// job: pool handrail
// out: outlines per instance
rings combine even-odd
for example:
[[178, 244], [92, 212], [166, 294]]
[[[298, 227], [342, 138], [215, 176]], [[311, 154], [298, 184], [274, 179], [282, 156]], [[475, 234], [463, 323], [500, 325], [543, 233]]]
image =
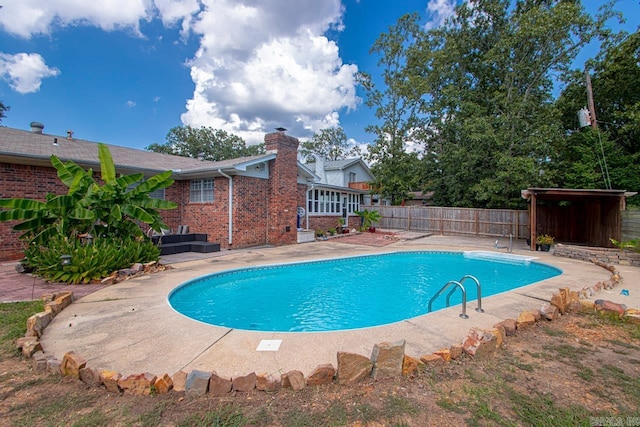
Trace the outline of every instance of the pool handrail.
[[[484, 313], [484, 309], [482, 309], [482, 294], [481, 285], [479, 281], [475, 276], [471, 275], [464, 275], [459, 281], [462, 285], [465, 280], [469, 279], [473, 280], [476, 284], [477, 292], [477, 299], [478, 303], [477, 307], [475, 311], [480, 313]], [[446, 301], [446, 306], [449, 307], [450, 305], [450, 298], [455, 291], [456, 288], [453, 288], [447, 296]]]
[[[451, 280], [442, 287], [439, 292], [434, 295], [431, 299], [428, 304], [428, 312], [432, 312], [431, 311], [433, 301], [443, 293], [450, 285], [454, 285], [461, 290], [462, 294], [462, 312], [459, 316], [464, 319], [468, 319], [469, 316], [466, 313], [466, 291], [464, 287], [459, 281]], [[448, 300], [447, 302], [447, 308], [448, 306]]]

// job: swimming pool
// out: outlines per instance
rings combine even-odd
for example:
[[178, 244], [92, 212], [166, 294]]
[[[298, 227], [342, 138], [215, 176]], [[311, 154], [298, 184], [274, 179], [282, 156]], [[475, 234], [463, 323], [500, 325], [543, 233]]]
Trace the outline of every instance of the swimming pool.
[[[176, 287], [167, 298], [173, 309], [186, 316], [205, 323], [236, 329], [264, 331], [299, 332], [334, 331], [384, 325], [422, 315], [427, 313], [429, 301], [448, 281], [461, 279], [466, 274], [474, 275], [481, 283], [483, 297], [507, 291], [556, 276], [563, 272], [558, 268], [521, 258], [501, 256], [489, 259], [485, 256], [474, 256], [475, 253], [418, 251], [414, 252], [399, 252], [299, 263], [265, 266], [226, 271], [196, 278]], [[477, 296], [475, 285], [465, 282], [468, 305], [475, 307]], [[446, 298], [442, 296], [434, 302], [433, 310], [444, 308]], [[462, 294], [457, 290], [451, 298], [451, 305], [460, 304]]]

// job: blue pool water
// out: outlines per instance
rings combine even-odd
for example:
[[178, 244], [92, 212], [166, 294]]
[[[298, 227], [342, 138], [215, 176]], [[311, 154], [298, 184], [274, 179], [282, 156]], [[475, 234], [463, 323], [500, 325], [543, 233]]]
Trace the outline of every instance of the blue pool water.
[[[209, 324], [247, 330], [296, 332], [329, 331], [361, 328], [392, 323], [427, 313], [429, 300], [450, 280], [459, 281], [464, 275], [471, 274], [479, 280], [482, 286], [482, 298], [559, 275], [561, 270], [551, 266], [522, 259], [489, 259], [458, 252], [423, 252], [403, 252], [234, 270], [203, 276], [185, 283], [173, 290], [168, 297], [171, 306], [183, 315]], [[476, 308], [477, 296], [475, 282], [468, 280], [463, 283], [467, 289], [467, 303], [469, 308]], [[444, 308], [448, 290], [433, 303], [433, 310]], [[461, 304], [461, 292], [457, 290], [451, 298], [451, 305]]]

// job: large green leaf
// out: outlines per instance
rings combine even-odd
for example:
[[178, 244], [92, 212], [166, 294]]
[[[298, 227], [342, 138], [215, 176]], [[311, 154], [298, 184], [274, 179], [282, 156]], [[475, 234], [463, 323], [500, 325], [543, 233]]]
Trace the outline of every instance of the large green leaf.
[[99, 152], [99, 157], [101, 168], [101, 174], [102, 180], [106, 183], [110, 183], [115, 180], [116, 176], [115, 167], [111, 154], [107, 146], [103, 144], [98, 144]]
[[123, 189], [127, 189], [130, 185], [140, 181], [144, 178], [144, 174], [141, 173], [137, 174], [125, 175], [118, 178], [115, 182], [115, 184], [119, 187]]
[[111, 209], [110, 211], [110, 215], [117, 221], [121, 221], [122, 219], [122, 214], [120, 205], [116, 204], [114, 204]]
[[147, 208], [167, 210], [177, 208], [178, 204], [172, 201], [157, 199], [149, 198], [139, 202], [139, 206], [143, 208]]
[[174, 180], [170, 178], [173, 172], [169, 170], [154, 176], [145, 181], [132, 190], [132, 193], [136, 195], [141, 194], [147, 194], [152, 192], [158, 189], [165, 188], [173, 184]]
[[79, 220], [84, 220], [91, 221], [95, 220], [95, 212], [89, 209], [78, 207], [75, 208], [68, 212], [68, 216], [71, 218]]
[[148, 224], [153, 222], [157, 219], [145, 210], [135, 205], [125, 205], [123, 208], [123, 212], [127, 215], [136, 220], [144, 222]]
[[35, 211], [40, 210], [46, 208], [46, 204], [40, 201], [27, 199], [17, 198], [10, 199], [0, 199], [0, 207], [3, 208], [15, 209], [24, 210], [30, 210]]

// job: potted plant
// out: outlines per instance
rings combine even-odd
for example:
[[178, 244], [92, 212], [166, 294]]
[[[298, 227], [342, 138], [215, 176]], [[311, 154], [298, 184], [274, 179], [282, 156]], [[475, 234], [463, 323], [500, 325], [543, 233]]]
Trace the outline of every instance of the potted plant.
[[551, 236], [547, 234], [541, 234], [543, 235], [538, 235], [537, 238], [536, 242], [542, 252], [543, 251], [547, 252], [551, 249], [550, 248], [554, 243], [554, 237]]
[[343, 218], [339, 218], [338, 221], [338, 225], [336, 226], [336, 230], [337, 234], [343, 234], [343, 228], [345, 224], [345, 219]]
[[372, 223], [380, 221], [381, 217], [380, 213], [374, 209], [370, 211], [366, 209], [363, 211], [355, 211], [356, 215], [360, 216], [362, 220], [362, 228], [367, 230], [370, 232], [375, 232], [376, 228]]

